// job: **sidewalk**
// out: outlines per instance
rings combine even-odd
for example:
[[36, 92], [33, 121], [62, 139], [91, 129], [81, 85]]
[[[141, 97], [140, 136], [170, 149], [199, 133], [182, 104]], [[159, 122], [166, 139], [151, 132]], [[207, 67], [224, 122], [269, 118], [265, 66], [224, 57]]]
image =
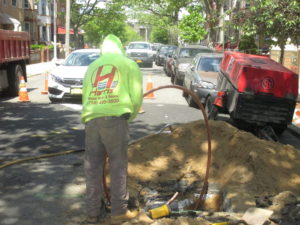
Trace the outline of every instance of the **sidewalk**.
[[52, 61], [39, 63], [27, 65], [26, 68], [27, 73], [27, 77], [35, 76], [36, 75], [43, 74], [47, 72], [49, 72], [55, 67], [55, 63], [52, 59]]

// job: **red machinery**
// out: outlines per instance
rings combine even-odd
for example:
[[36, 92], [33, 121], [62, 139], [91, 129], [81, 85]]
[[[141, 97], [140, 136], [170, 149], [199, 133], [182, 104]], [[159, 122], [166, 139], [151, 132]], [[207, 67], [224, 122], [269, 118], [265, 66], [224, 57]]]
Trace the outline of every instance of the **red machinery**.
[[265, 56], [260, 56], [228, 51], [224, 53], [224, 57], [220, 66], [220, 71], [217, 83], [217, 95], [214, 99], [214, 106], [210, 112], [210, 117], [215, 116], [216, 111], [229, 114], [231, 118], [238, 124], [243, 126], [262, 127], [268, 126], [272, 127], [277, 134], [281, 134], [292, 120], [298, 94], [298, 75]]
[[26, 81], [27, 78], [26, 75], [26, 64], [29, 63], [30, 57], [30, 38], [29, 33], [25, 32], [19, 32], [7, 30], [0, 30], [0, 91], [6, 91], [10, 95], [14, 96], [18, 95], [20, 79], [23, 75]]

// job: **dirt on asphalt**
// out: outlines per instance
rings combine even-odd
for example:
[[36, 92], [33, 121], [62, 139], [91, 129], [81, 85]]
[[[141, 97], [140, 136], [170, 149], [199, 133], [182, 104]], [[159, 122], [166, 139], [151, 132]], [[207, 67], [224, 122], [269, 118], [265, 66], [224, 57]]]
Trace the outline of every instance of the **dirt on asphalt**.
[[[259, 139], [252, 134], [238, 129], [223, 121], [209, 121], [212, 137], [212, 161], [209, 179], [209, 184], [213, 186], [217, 185], [218, 189], [222, 194], [223, 200], [219, 209], [230, 212], [243, 213], [250, 207], [256, 207], [256, 199], [265, 196], [273, 196], [284, 191], [290, 191], [300, 197], [300, 151], [292, 146]], [[178, 188], [177, 182], [185, 183], [185, 189], [178, 195], [178, 201], [185, 199], [192, 199], [195, 193], [200, 193], [207, 163], [207, 136], [204, 121], [196, 121], [190, 123], [174, 126], [172, 133], [162, 133], [148, 136], [129, 146], [129, 186], [130, 194], [136, 197], [143, 204], [139, 207], [145, 207], [145, 188], [151, 191], [157, 191], [160, 198], [163, 196], [170, 197]], [[160, 224], [175, 224], [171, 218], [169, 222]], [[185, 224], [193, 224], [191, 221]]]

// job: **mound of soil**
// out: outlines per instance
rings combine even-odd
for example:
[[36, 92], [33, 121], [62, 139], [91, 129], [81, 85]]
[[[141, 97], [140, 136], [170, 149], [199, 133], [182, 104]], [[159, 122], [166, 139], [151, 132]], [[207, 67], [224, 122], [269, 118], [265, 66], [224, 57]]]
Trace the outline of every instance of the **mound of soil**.
[[[300, 151], [291, 146], [259, 139], [250, 133], [239, 130], [227, 123], [222, 121], [209, 121], [212, 137], [212, 161], [210, 169], [209, 184], [218, 184], [221, 189], [225, 191], [227, 200], [231, 203], [226, 210], [233, 212], [243, 212], [250, 207], [255, 207], [255, 200], [256, 196], [275, 195], [283, 191], [292, 191], [296, 196], [300, 196]], [[136, 142], [129, 147], [129, 166], [128, 170], [129, 176], [129, 189], [131, 194], [138, 196], [142, 189], [150, 185], [152, 189], [160, 189], [159, 185], [168, 181], [177, 180], [183, 180], [188, 181], [188, 184], [198, 184], [199, 193], [201, 188], [201, 182], [204, 178], [207, 162], [207, 136], [205, 126], [203, 121], [196, 121], [189, 123], [176, 126], [171, 133], [163, 133], [148, 136]], [[184, 198], [187, 196], [180, 196]]]

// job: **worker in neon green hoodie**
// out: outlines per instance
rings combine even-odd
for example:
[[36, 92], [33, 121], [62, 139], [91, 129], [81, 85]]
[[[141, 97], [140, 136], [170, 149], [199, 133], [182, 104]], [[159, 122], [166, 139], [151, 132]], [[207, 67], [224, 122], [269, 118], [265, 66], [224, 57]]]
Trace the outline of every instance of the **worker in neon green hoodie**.
[[113, 35], [108, 35], [104, 40], [102, 45], [100, 58], [96, 60], [89, 66], [84, 78], [83, 85], [83, 108], [81, 118], [83, 123], [85, 123], [85, 148], [84, 166], [86, 178], [86, 197], [87, 213], [88, 217], [86, 222], [90, 224], [97, 223], [103, 218], [100, 211], [102, 204], [103, 190], [102, 177], [104, 160], [108, 155], [111, 180], [110, 192], [111, 194], [111, 223], [118, 223], [135, 217], [137, 215], [127, 209], [127, 204], [129, 196], [127, 189], [127, 175], [128, 159], [127, 155], [129, 136], [128, 125], [128, 121], [132, 121], [136, 116], [142, 103], [143, 96], [142, 91], [142, 76], [139, 68], [137, 64], [126, 56], [123, 47], [119, 38]]

